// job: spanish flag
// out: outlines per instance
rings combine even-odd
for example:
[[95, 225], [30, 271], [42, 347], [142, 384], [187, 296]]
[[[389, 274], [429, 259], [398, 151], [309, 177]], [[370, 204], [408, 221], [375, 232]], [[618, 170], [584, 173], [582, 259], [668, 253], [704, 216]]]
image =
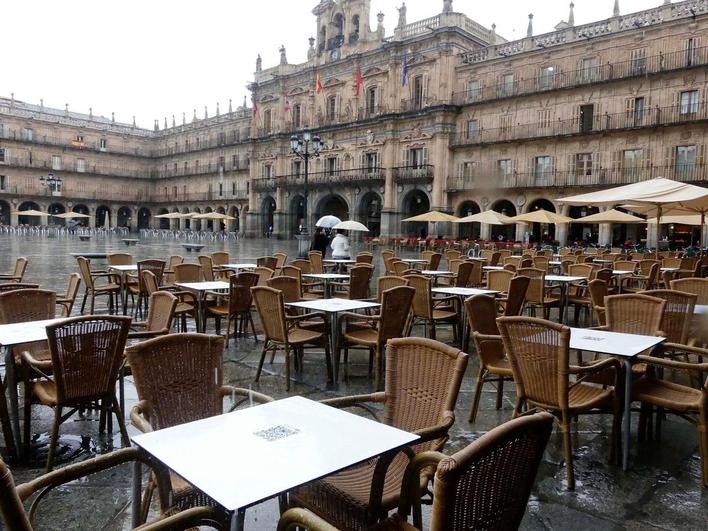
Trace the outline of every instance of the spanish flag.
[[316, 80], [316, 93], [319, 94], [322, 92], [323, 88], [323, 87], [319, 73], [317, 73]]

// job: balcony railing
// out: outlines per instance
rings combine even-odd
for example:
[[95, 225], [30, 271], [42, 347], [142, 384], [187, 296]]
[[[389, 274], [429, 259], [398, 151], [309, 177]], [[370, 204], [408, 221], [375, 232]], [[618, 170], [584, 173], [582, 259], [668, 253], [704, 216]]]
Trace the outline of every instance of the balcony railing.
[[708, 164], [679, 164], [672, 166], [658, 166], [648, 165], [636, 167], [604, 168], [598, 168], [591, 171], [567, 170], [554, 170], [540, 174], [534, 173], [515, 173], [505, 175], [492, 171], [488, 173], [479, 171], [472, 176], [464, 177], [448, 177], [447, 186], [447, 191], [451, 193], [462, 191], [501, 189], [541, 188], [554, 187], [591, 187], [612, 186], [630, 184], [658, 177], [663, 177], [683, 182], [694, 183], [703, 183], [708, 182]]
[[502, 82], [453, 94], [453, 104], [460, 105], [492, 101], [498, 99], [514, 97], [610, 81], [645, 76], [652, 74], [708, 65], [708, 46], [690, 50], [683, 50], [665, 53], [645, 58], [592, 66], [566, 72], [557, 72], [552, 75], [518, 80], [513, 83]]
[[248, 199], [248, 192], [244, 189], [238, 189], [234, 195], [230, 189], [219, 195], [218, 191], [206, 192], [202, 192], [180, 193], [176, 194], [172, 193], [162, 194], [155, 194], [152, 200], [159, 203], [172, 202], [196, 202], [220, 200], [231, 200], [235, 199], [246, 200]]
[[74, 150], [78, 152], [103, 153], [107, 153], [113, 155], [124, 155], [136, 157], [148, 157], [151, 155], [150, 150], [141, 148], [124, 148], [117, 145], [117, 142], [110, 142], [106, 148], [101, 148], [98, 141], [91, 141], [79, 142], [74, 138], [71, 139], [35, 134], [30, 138], [24, 137], [16, 130], [5, 127], [0, 139], [27, 144], [41, 145]]
[[393, 168], [393, 178], [396, 183], [403, 184], [419, 184], [432, 182], [434, 175], [434, 165], [418, 165], [416, 166], [406, 166]]
[[[353, 185], [369, 186], [383, 183], [385, 179], [385, 170], [381, 168], [358, 168], [354, 169], [308, 173], [308, 186], [314, 189], [342, 185], [355, 186]], [[257, 179], [253, 181], [254, 190], [259, 192], [268, 191], [273, 191], [277, 188], [282, 187], [299, 190], [304, 188], [304, 173]]]
[[5, 195], [15, 195], [25, 198], [47, 198], [51, 197], [60, 198], [63, 202], [74, 200], [92, 200], [118, 202], [139, 202], [148, 203], [152, 202], [152, 198], [147, 190], [133, 189], [129, 187], [123, 187], [117, 191], [112, 189], [98, 191], [74, 190], [66, 182], [61, 191], [52, 193], [48, 187], [34, 186], [10, 185], [0, 190], [0, 196]]
[[106, 164], [86, 164], [85, 168], [80, 171], [73, 165], [62, 164], [60, 169], [53, 168], [51, 160], [43, 160], [35, 158], [30, 159], [29, 155], [18, 157], [5, 157], [4, 161], [0, 163], [0, 167], [4, 166], [36, 169], [40, 172], [53, 172], [57, 174], [95, 175], [113, 177], [138, 178], [145, 178], [152, 175], [152, 170], [149, 168], [141, 168], [124, 165]]
[[551, 121], [543, 123], [519, 124], [507, 127], [491, 128], [479, 128], [474, 134], [462, 133], [456, 134], [452, 142], [453, 146], [473, 145], [569, 135], [586, 134], [619, 130], [635, 129], [687, 123], [708, 120], [708, 106], [704, 101], [693, 101], [689, 103], [663, 107], [648, 108], [638, 111], [613, 114], [594, 114], [591, 119], [576, 118]]

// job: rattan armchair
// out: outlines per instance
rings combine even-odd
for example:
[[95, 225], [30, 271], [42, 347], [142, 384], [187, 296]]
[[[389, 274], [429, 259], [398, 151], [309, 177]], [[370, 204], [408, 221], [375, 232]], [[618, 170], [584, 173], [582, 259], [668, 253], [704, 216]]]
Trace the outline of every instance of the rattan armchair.
[[622, 402], [612, 387], [584, 383], [588, 377], [599, 374], [612, 374], [615, 389], [621, 385], [622, 365], [616, 358], [607, 358], [586, 366], [572, 366], [569, 361], [570, 339], [570, 328], [540, 319], [524, 317], [503, 317], [498, 319], [498, 324], [513, 373], [517, 394], [514, 416], [519, 416], [525, 406], [546, 410], [557, 419], [563, 438], [569, 491], [575, 489], [571, 432], [572, 421], [580, 415], [591, 413], [610, 413], [613, 417], [610, 451], [610, 461], [614, 460], [618, 455], [621, 418], [622, 414]]
[[689, 345], [689, 334], [697, 298], [695, 294], [682, 292], [674, 290], [652, 290], [639, 293], [664, 300], [666, 303], [659, 328], [668, 343], [672, 343], [684, 345]]
[[486, 288], [489, 290], [496, 291], [502, 294], [507, 294], [509, 290], [509, 286], [511, 279], [515, 277], [515, 273], [507, 270], [494, 270], [487, 272], [487, 283]]
[[408, 282], [405, 278], [397, 276], [390, 276], [382, 276], [377, 278], [377, 291], [376, 295], [375, 302], [381, 303], [383, 293], [388, 290], [400, 286], [407, 286]]
[[508, 293], [506, 298], [503, 302], [503, 315], [508, 316], [514, 316], [521, 315], [526, 300], [526, 296], [531, 279], [529, 277], [516, 275], [510, 282]]
[[453, 328], [454, 340], [456, 343], [458, 336], [458, 330], [460, 322], [459, 314], [452, 306], [436, 307], [436, 305], [445, 302], [452, 303], [458, 299], [454, 296], [434, 299], [432, 292], [432, 280], [428, 277], [420, 275], [406, 275], [407, 284], [415, 289], [415, 294], [412, 305], [412, 315], [411, 326], [421, 324], [425, 326], [426, 336], [436, 340], [436, 329], [438, 324], [451, 324]]
[[420, 258], [427, 261], [426, 269], [433, 271], [437, 271], [440, 264], [442, 258], [442, 254], [432, 251], [423, 251]]
[[204, 281], [211, 282], [215, 280], [213, 264], [211, 257], [206, 255], [200, 255], [198, 258], [199, 265], [200, 265]]
[[[294, 265], [286, 265], [281, 268], [281, 275], [294, 278], [296, 279], [300, 288], [300, 299], [309, 300], [314, 300], [322, 298], [323, 292], [310, 292], [306, 291], [303, 281], [302, 276], [303, 273], [301, 268]], [[313, 287], [317, 285], [323, 286], [323, 283], [309, 283], [307, 287]]]
[[182, 263], [174, 266], [174, 278], [175, 283], [195, 283], [203, 280], [201, 265], [192, 263]]
[[262, 286], [266, 285], [266, 281], [274, 277], [275, 271], [266, 267], [259, 266], [254, 269], [254, 273], [256, 273], [259, 277], [257, 284], [258, 286]]
[[80, 275], [77, 273], [73, 273], [69, 275], [69, 280], [66, 293], [61, 294], [57, 294], [56, 304], [61, 307], [61, 316], [66, 317], [70, 316], [79, 290], [81, 279]]
[[374, 259], [373, 253], [365, 251], [364, 252], [360, 252], [356, 255], [355, 260], [356, 264], [366, 264], [373, 265], [373, 257]]
[[112, 266], [131, 265], [133, 262], [133, 258], [131, 254], [127, 253], [111, 253], [107, 255], [106, 260], [108, 265]]
[[556, 294], [552, 291], [557, 287], [546, 287], [545, 274], [542, 270], [531, 268], [522, 268], [517, 271], [517, 275], [522, 276], [527, 276], [530, 280], [526, 295], [526, 308], [533, 311], [535, 316], [538, 309], [540, 309], [544, 318], [548, 319], [550, 316], [550, 309], [554, 307], [560, 307], [561, 302], [561, 298], [560, 294]]
[[[85, 316], [70, 319], [47, 326], [48, 345], [51, 356], [51, 368], [52, 376], [32, 382], [28, 394], [25, 398], [25, 434], [29, 433], [31, 418], [31, 404], [34, 399], [38, 403], [54, 409], [54, 420], [50, 440], [46, 468], [49, 472], [53, 467], [60, 426], [75, 411], [90, 407], [97, 402], [102, 403], [102, 414], [109, 411], [116, 415], [124, 447], [130, 444], [125, 426], [123, 414], [116, 396], [115, 389], [131, 319], [123, 316]], [[48, 366], [48, 362], [36, 359], [27, 350], [22, 353], [23, 363], [41, 373]], [[70, 413], [64, 413], [64, 409], [69, 409]], [[104, 430], [102, 421], [100, 431]]]
[[184, 257], [177, 255], [171, 255], [168, 260], [166, 268], [164, 271], [164, 275], [163, 282], [165, 286], [171, 286], [174, 282], [174, 268], [178, 265], [184, 263]]
[[283, 292], [269, 287], [258, 286], [251, 289], [252, 294], [264, 331], [265, 339], [255, 379], [258, 383], [267, 351], [283, 350], [285, 355], [286, 383], [286, 390], [290, 390], [290, 355], [292, 351], [295, 355], [296, 368], [301, 366], [300, 359], [306, 346], [324, 347], [328, 373], [331, 379], [332, 371], [328, 340], [326, 336], [321, 332], [303, 328], [298, 325], [300, 321], [311, 321], [316, 317], [320, 317], [324, 320], [324, 315], [317, 313], [312, 313], [294, 316], [285, 314]]
[[37, 289], [40, 287], [39, 284], [25, 283], [19, 283], [12, 282], [0, 284], [0, 293], [4, 293], [6, 292], [27, 289]]
[[[222, 414], [224, 410], [224, 398], [229, 397], [245, 400], [251, 398], [262, 403], [272, 401], [270, 397], [244, 389], [223, 385], [223, 361], [224, 341], [222, 337], [199, 334], [173, 334], [141, 342], [126, 349], [126, 357], [132, 369], [139, 400], [130, 413], [132, 424], [142, 432], [158, 430]], [[200, 505], [215, 505], [214, 501], [177, 476], [172, 473], [171, 478], [174, 506], [181, 510]], [[147, 517], [154, 481], [147, 486], [142, 506], [142, 521]]]
[[27, 267], [28, 261], [26, 257], [20, 257], [16, 259], [14, 268], [12, 273], [6, 274], [0, 274], [0, 280], [20, 283], [23, 279]]
[[608, 295], [608, 283], [602, 280], [596, 279], [589, 282], [588, 287], [592, 303], [594, 315], [598, 326], [606, 326], [605, 303], [605, 299]]
[[251, 288], [257, 285], [259, 278], [259, 274], [243, 272], [237, 275], [230, 275], [229, 280], [229, 294], [224, 299], [223, 294], [219, 294], [219, 302], [215, 305], [207, 308], [206, 317], [207, 321], [210, 316], [215, 318], [215, 326], [217, 335], [221, 333], [221, 318], [227, 319], [226, 339], [226, 346], [230, 341], [231, 324], [234, 320], [234, 335], [245, 334], [248, 323], [250, 323], [254, 339], [257, 341], [257, 336], [251, 312], [252, 302]]
[[696, 304], [703, 305], [708, 305], [708, 278], [699, 278], [691, 277], [689, 278], [683, 278], [671, 281], [671, 289], [678, 290], [683, 292], [697, 294], [697, 299]]
[[[77, 257], [77, 261], [81, 278], [84, 284], [84, 295], [81, 308], [81, 314], [84, 314], [87, 299], [90, 295], [90, 305], [89, 314], [94, 314], [96, 296], [107, 295], [109, 299], [108, 303], [109, 313], [113, 313], [114, 309], [117, 305], [118, 301], [121, 296], [121, 287], [118, 280], [114, 274], [110, 273], [91, 273], [89, 262], [85, 257]], [[100, 278], [104, 278], [107, 280], [100, 284], [95, 281]]]
[[[277, 252], [273, 254], [273, 258], [275, 258], [275, 262], [274, 267], [271, 267], [272, 270], [273, 268], [276, 272], [286, 264], [287, 260], [287, 254], [281, 252]], [[269, 268], [270, 266], [265, 265]], [[262, 264], [257, 264], [260, 265]]]
[[621, 280], [625, 283], [623, 289], [624, 292], [634, 292], [650, 290], [655, 288], [659, 278], [660, 268], [660, 262], [648, 259], [639, 261], [639, 272], [634, 275], [627, 275]]
[[370, 284], [374, 269], [374, 265], [364, 264], [358, 264], [350, 269], [350, 279], [348, 283], [342, 283], [334, 281], [330, 283], [330, 289], [332, 289], [332, 297], [345, 298], [352, 300], [364, 300], [370, 298]]
[[[404, 474], [410, 458], [415, 454], [430, 450], [441, 451], [448, 438], [448, 431], [454, 422], [454, 410], [462, 379], [467, 363], [467, 355], [458, 350], [433, 340], [421, 338], [390, 339], [386, 352], [385, 392], [329, 400], [323, 402], [336, 407], [354, 407], [371, 402], [383, 404], [383, 423], [421, 436], [414, 446], [402, 451], [394, 451], [291, 491], [289, 496], [291, 507], [307, 508], [336, 527], [344, 529], [364, 529], [387, 517], [388, 512], [398, 506]], [[425, 488], [432, 476], [432, 470], [424, 469], [420, 477], [420, 487]]]
[[225, 279], [229, 277], [232, 272], [224, 267], [230, 263], [230, 254], [225, 251], [219, 251], [211, 253], [212, 264], [215, 275], [218, 279]]
[[310, 264], [310, 272], [317, 274], [323, 274], [324, 270], [323, 257], [321, 251], [309, 251], [307, 254], [308, 260]]
[[[385, 345], [389, 339], [402, 337], [408, 320], [413, 299], [415, 292], [414, 288], [407, 286], [398, 286], [385, 291], [381, 294], [381, 306], [379, 314], [370, 316], [349, 312], [342, 312], [339, 317], [345, 322], [345, 331], [338, 347], [339, 349], [344, 348], [344, 357], [345, 367], [348, 362], [349, 349], [355, 347], [363, 347], [369, 351], [369, 374], [371, 374], [374, 361], [376, 365], [375, 374], [375, 385], [377, 390], [381, 388], [383, 374], [383, 357]], [[339, 350], [335, 355], [339, 356]]]

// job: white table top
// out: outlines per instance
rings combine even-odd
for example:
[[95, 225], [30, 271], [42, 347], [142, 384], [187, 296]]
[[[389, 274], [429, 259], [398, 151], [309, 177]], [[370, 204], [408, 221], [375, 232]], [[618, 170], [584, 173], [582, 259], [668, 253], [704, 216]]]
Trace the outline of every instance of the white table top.
[[309, 278], [321, 280], [338, 280], [349, 279], [350, 277], [349, 275], [341, 274], [303, 274], [302, 277], [305, 278]]
[[5, 346], [10, 346], [25, 343], [43, 341], [47, 339], [46, 326], [66, 320], [65, 318], [53, 319], [0, 325], [0, 345]]
[[191, 290], [198, 291], [221, 290], [228, 290], [230, 286], [228, 282], [220, 281], [212, 281], [210, 282], [180, 283], [175, 283], [176, 286]]
[[483, 270], [488, 271], [499, 271], [504, 270], [504, 267], [502, 266], [483, 266]]
[[588, 279], [584, 277], [573, 276], [559, 275], [546, 275], [544, 279], [548, 282], [566, 282], [566, 283], [582, 281]]
[[594, 259], [593, 262], [596, 263], [613, 263], [614, 261], [615, 260], [607, 259]]
[[554, 266], [558, 266], [562, 265], [562, 261], [554, 260], [553, 261], [549, 261], [549, 265]]
[[478, 295], [494, 295], [499, 293], [498, 291], [481, 289], [471, 288], [466, 288], [451, 287], [447, 288], [433, 288], [432, 291], [434, 293], [440, 294], [460, 296], [467, 297]]
[[300, 397], [294, 397], [133, 437], [132, 441], [230, 511], [242, 509], [302, 485], [415, 441], [417, 436], [377, 422]]
[[424, 259], [404, 258], [398, 258], [398, 260], [411, 264], [426, 264], [430, 261]]
[[622, 275], [632, 275], [633, 273], [633, 271], [620, 270], [613, 270], [613, 275], [621, 276]]
[[325, 263], [330, 264], [355, 264], [357, 260], [351, 259], [327, 259], [322, 261]]
[[671, 267], [661, 267], [660, 270], [662, 272], [674, 272], [679, 271], [679, 268]]
[[138, 269], [137, 265], [133, 264], [129, 265], [111, 265], [107, 267], [115, 271], [124, 272], [130, 272], [137, 271]]
[[581, 350], [601, 353], [626, 358], [630, 358], [635, 356], [656, 345], [665, 341], [665, 337], [648, 336], [620, 333], [587, 329], [571, 328], [570, 348]]
[[694, 309], [694, 314], [703, 315], [708, 315], [708, 305], [696, 305]]
[[333, 313], [380, 307], [381, 304], [362, 301], [333, 298], [328, 299], [320, 299], [316, 300], [291, 303], [286, 303], [286, 306], [300, 308], [317, 311], [321, 311], [329, 313]]
[[238, 270], [243, 269], [254, 269], [259, 266], [256, 265], [258, 264], [252, 263], [243, 263], [239, 264], [226, 264], [219, 267], [222, 267], [228, 269], [234, 269]]
[[454, 276], [453, 272], [447, 271], [440, 271], [424, 270], [420, 273], [427, 276]]

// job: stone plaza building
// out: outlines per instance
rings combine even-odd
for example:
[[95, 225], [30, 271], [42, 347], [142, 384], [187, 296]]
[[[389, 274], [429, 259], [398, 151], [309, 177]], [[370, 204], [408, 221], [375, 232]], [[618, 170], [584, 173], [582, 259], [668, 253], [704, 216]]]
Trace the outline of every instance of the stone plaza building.
[[[32, 207], [51, 213], [71, 210], [88, 213], [91, 225], [102, 225], [108, 216], [112, 224], [142, 228], [150, 227], [235, 230], [254, 237], [269, 233], [287, 239], [325, 213], [360, 221], [381, 236], [422, 235], [429, 229], [454, 237], [525, 239], [527, 230], [563, 242], [593, 238], [604, 244], [645, 238], [645, 226], [601, 225], [480, 227], [476, 224], [438, 227], [400, 222], [405, 218], [434, 208], [462, 216], [489, 209], [513, 215], [543, 208], [576, 217], [596, 212], [592, 207], [568, 208], [555, 202], [559, 197], [662, 176], [701, 185], [708, 184], [706, 167], [708, 43], [702, 42], [708, 28], [708, 0], [665, 1], [657, 7], [624, 16], [616, 0], [610, 18], [576, 27], [573, 7], [551, 34], [533, 35], [533, 15], [529, 15], [527, 36], [512, 42], [454, 10], [453, 0], [444, 0], [437, 16], [409, 23], [403, 2], [392, 34], [387, 34], [381, 12], [373, 27], [369, 0], [322, 0], [312, 11], [317, 20], [304, 64], [290, 64], [283, 45], [278, 65], [266, 69], [258, 56], [250, 104], [209, 115], [167, 119], [150, 131], [104, 118], [0, 98], [0, 222], [14, 224], [23, 221], [16, 211]], [[301, 136], [306, 128], [324, 141], [320, 156], [309, 161], [306, 221], [304, 162], [290, 150], [291, 136]], [[220, 211], [238, 218], [226, 226], [192, 220], [158, 220], [155, 214]], [[50, 172], [62, 179], [61, 189], [40, 183], [39, 177]]]

